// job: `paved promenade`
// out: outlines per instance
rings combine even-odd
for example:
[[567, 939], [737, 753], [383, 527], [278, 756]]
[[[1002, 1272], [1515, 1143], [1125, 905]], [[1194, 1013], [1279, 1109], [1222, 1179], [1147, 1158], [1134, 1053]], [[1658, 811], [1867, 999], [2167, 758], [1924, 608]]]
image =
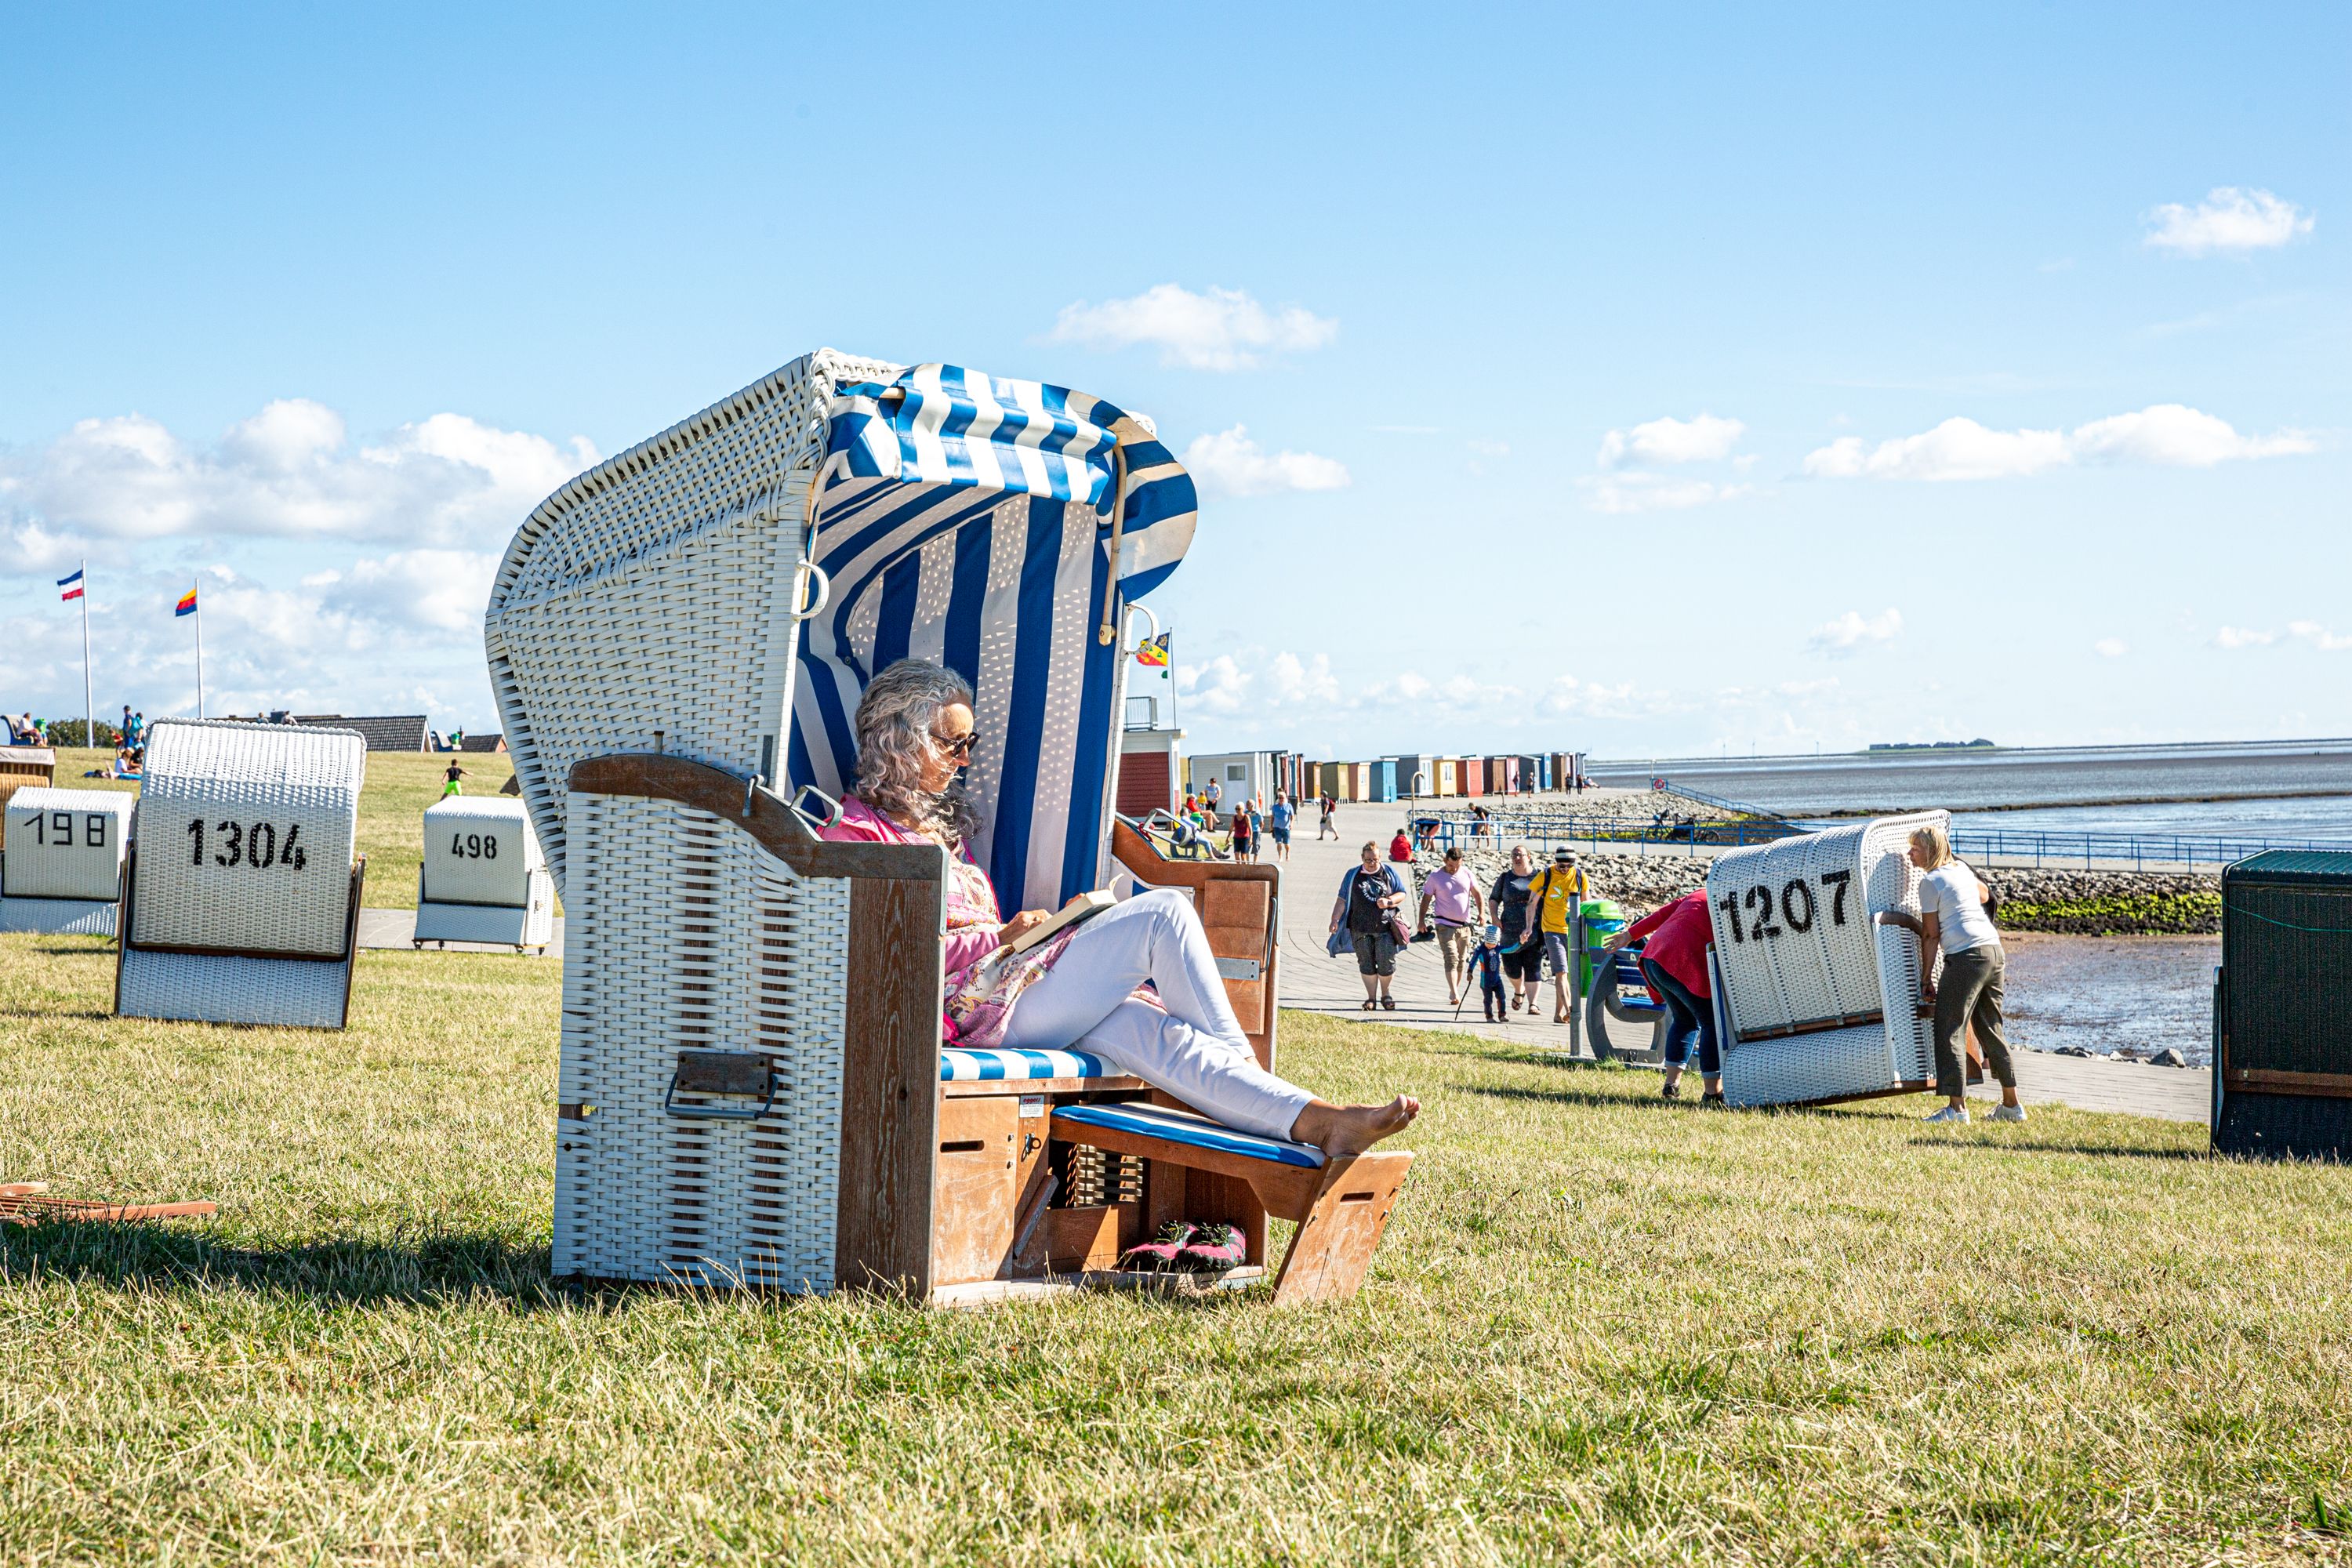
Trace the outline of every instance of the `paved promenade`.
[[[1435, 943], [1413, 943], [1401, 954], [1392, 991], [1399, 1006], [1395, 1013], [1362, 1013], [1362, 989], [1352, 958], [1331, 959], [1323, 949], [1339, 882], [1368, 838], [1385, 846], [1411, 809], [1403, 805], [1341, 805], [1337, 812], [1340, 838], [1316, 840], [1312, 808], [1301, 818], [1282, 884], [1282, 1005], [1412, 1029], [1458, 1029], [1536, 1048], [1568, 1051], [1570, 1028], [1551, 1023], [1550, 982], [1545, 981], [1542, 1005], [1532, 1022], [1522, 1013], [1497, 1026], [1482, 1022], [1475, 992], [1454, 1021]], [[2022, 1100], [2201, 1122], [2209, 1118], [2210, 1072], [2020, 1051], [2018, 1064]], [[1923, 1115], [1931, 1103], [1924, 1095], [1919, 1101]], [[1975, 1091], [1998, 1099], [1997, 1089]]]

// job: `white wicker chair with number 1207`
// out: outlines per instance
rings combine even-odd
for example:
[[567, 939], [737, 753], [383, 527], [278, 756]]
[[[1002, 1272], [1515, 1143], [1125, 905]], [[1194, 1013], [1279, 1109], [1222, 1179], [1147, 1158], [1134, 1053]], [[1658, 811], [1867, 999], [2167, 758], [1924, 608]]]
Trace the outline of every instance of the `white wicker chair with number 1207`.
[[119, 952], [116, 1004], [121, 1016], [220, 1023], [342, 1028], [347, 1016], [364, 863], [354, 859], [359, 797], [364, 778], [366, 742], [357, 731], [247, 722], [159, 720], [149, 730], [142, 796], [127, 875], [124, 928]]
[[488, 661], [521, 788], [567, 910], [553, 1255], [557, 1274], [812, 1290], [866, 1286], [938, 1302], [1028, 1295], [1115, 1272], [1121, 1251], [1178, 1217], [1233, 1223], [1247, 1238], [1242, 1276], [1265, 1272], [1268, 1210], [1300, 1226], [1275, 1281], [1277, 1302], [1344, 1297], [1361, 1280], [1411, 1155], [1393, 1152], [1336, 1159], [1143, 1105], [1152, 1091], [1080, 1052], [941, 1049], [946, 853], [936, 845], [830, 842], [818, 837], [856, 766], [850, 721], [871, 675], [908, 656], [940, 662], [971, 684], [982, 739], [965, 775], [982, 823], [968, 842], [1006, 910], [1055, 906], [1123, 872], [1139, 883], [1189, 890], [1241, 1027], [1267, 1070], [1275, 1059], [1276, 867], [1167, 862], [1111, 809], [1129, 605], [1178, 565], [1195, 527], [1193, 485], [1146, 420], [1087, 395], [934, 363], [909, 368], [819, 350], [572, 480], [534, 510], [507, 552], [486, 617]]
[[1941, 811], [1881, 818], [1730, 852], [1715, 859], [1706, 883], [1712, 918], [1726, 1100], [1735, 1106], [1818, 1103], [1924, 1090], [1933, 1078], [1931, 1028], [1920, 1007], [1920, 956], [1913, 932], [1877, 919], [1885, 910], [1916, 913], [1918, 874], [1905, 857], [1909, 833], [1948, 821]]

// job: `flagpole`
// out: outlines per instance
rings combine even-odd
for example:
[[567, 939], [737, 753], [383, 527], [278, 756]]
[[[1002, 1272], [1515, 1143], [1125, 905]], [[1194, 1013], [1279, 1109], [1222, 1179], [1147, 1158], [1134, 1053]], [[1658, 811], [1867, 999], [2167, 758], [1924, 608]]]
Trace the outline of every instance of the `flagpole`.
[[1179, 728], [1176, 707], [1176, 689], [1173, 676], [1172, 624], [1167, 635], [1168, 642], [1168, 663], [1165, 673], [1170, 684], [1170, 728], [1173, 730]]
[[89, 619], [89, 595], [86, 557], [80, 569], [85, 672], [85, 745], [95, 748], [99, 745], [95, 738]]
[[[194, 610], [195, 629], [198, 721], [205, 718], [203, 645], [202, 640], [202, 602], [199, 596]], [[195, 593], [200, 584], [192, 584], [192, 593]]]

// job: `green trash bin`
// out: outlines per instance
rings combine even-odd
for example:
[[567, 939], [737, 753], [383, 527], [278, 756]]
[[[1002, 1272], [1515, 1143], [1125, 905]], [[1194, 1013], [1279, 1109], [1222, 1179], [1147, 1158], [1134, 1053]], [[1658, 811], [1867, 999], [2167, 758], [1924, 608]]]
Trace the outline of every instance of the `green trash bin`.
[[1595, 956], [1600, 950], [1623, 931], [1629, 925], [1620, 906], [1612, 900], [1598, 900], [1583, 903], [1584, 950], [1580, 969], [1580, 994], [1590, 995], [1593, 988]]

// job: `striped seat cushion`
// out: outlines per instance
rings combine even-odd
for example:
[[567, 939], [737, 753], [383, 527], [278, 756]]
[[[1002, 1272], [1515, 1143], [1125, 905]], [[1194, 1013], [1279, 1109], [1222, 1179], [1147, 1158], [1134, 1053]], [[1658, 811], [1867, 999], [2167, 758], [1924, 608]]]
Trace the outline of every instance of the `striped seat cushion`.
[[1113, 1076], [1098, 1058], [1079, 1051], [995, 1048], [942, 1048], [940, 1079], [948, 1082], [1084, 1079]]
[[1327, 1163], [1323, 1152], [1314, 1146], [1235, 1131], [1194, 1114], [1142, 1102], [1123, 1102], [1055, 1107], [1054, 1120], [1166, 1139], [1180, 1143], [1304, 1168], [1319, 1168]]

